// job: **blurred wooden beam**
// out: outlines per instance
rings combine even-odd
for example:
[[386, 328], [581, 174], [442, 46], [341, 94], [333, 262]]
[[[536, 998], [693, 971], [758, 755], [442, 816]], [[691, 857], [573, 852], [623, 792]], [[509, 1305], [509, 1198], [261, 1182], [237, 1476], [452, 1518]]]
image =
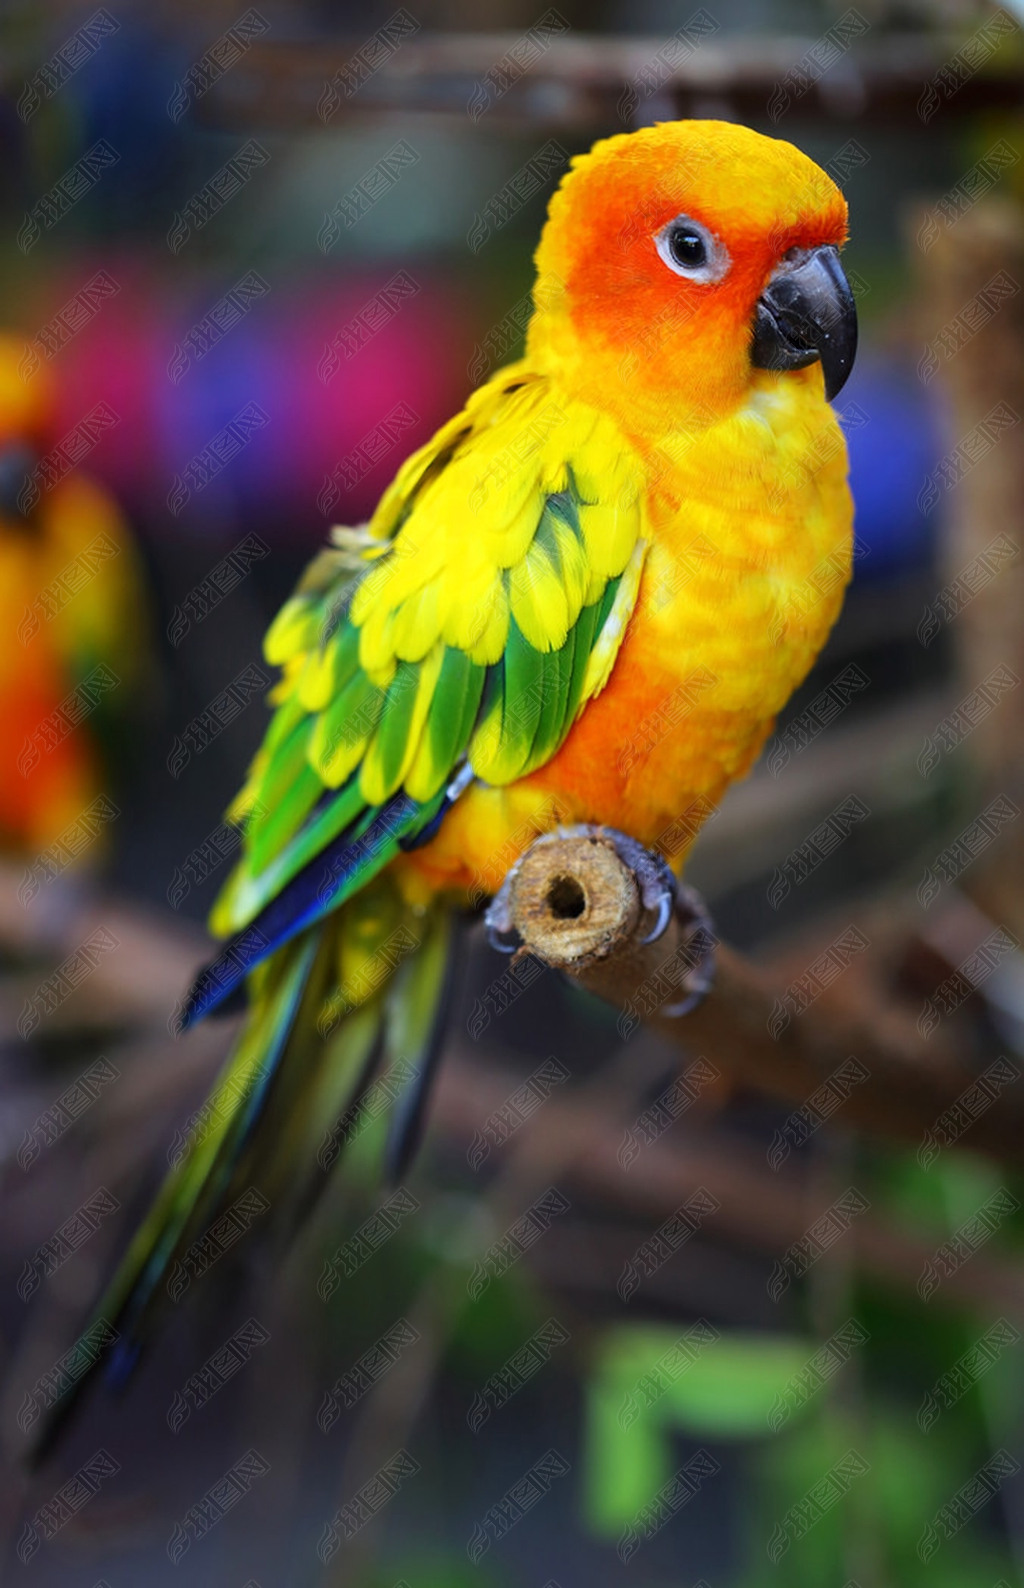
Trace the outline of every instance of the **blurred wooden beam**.
[[[196, 103], [199, 114], [222, 124], [294, 129], [378, 111], [465, 116], [472, 100], [478, 117], [532, 129], [626, 127], [646, 120], [722, 113], [756, 124], [795, 117], [924, 126], [919, 108], [936, 74], [949, 67], [966, 40], [963, 35], [884, 34], [875, 26], [853, 39], [761, 34], [724, 37], [705, 11], [706, 25], [683, 26], [670, 36], [593, 35], [572, 31], [545, 34], [531, 49], [528, 33], [413, 33], [379, 43], [369, 30], [349, 40], [253, 40], [243, 55]], [[925, 120], [1019, 106], [1023, 64], [1000, 51], [957, 84], [955, 92], [937, 92]], [[339, 85], [324, 101], [325, 85]]]
[[[917, 318], [924, 340], [918, 375], [946, 396], [948, 420], [941, 463], [924, 484], [925, 500], [943, 534], [943, 584], [927, 608], [930, 627], [948, 627], [957, 666], [954, 702], [930, 738], [935, 758], [953, 756], [974, 774], [966, 815], [969, 821], [997, 800], [1000, 834], [971, 875], [971, 892], [988, 912], [1024, 935], [1024, 815], [1024, 779], [1024, 208], [1013, 200], [989, 198], [967, 210], [931, 211], [914, 216], [912, 260], [921, 285]], [[983, 830], [961, 847], [967, 856], [985, 846]]]

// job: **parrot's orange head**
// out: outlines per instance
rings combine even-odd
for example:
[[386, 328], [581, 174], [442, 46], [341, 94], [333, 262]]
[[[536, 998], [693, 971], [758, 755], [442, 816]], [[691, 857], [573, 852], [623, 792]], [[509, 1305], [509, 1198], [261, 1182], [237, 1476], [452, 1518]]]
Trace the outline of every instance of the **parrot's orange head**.
[[662, 124], [604, 140], [576, 159], [552, 202], [536, 257], [538, 275], [528, 351], [539, 365], [555, 364], [581, 395], [609, 400], [647, 420], [655, 414], [710, 423], [732, 411], [756, 390], [815, 364], [821, 369], [798, 378], [823, 380], [826, 397], [835, 396], [850, 370], [857, 340], [853, 297], [837, 257], [847, 229], [847, 205], [831, 177], [794, 146], [731, 123], [696, 120]]

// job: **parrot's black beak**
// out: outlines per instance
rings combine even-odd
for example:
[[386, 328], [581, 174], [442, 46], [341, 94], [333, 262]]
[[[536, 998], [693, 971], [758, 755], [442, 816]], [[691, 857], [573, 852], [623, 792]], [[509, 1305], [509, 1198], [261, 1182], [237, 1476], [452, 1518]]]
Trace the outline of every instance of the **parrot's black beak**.
[[791, 251], [774, 272], [756, 306], [751, 357], [755, 367], [779, 371], [798, 369], [820, 360], [827, 400], [836, 398], [850, 374], [857, 347], [857, 317], [854, 299], [835, 246], [830, 245]]

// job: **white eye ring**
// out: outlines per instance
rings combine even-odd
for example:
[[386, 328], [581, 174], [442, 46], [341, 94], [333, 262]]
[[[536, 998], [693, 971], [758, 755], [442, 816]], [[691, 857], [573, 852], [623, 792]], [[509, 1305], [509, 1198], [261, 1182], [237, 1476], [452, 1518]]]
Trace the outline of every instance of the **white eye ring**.
[[722, 279], [730, 267], [731, 259], [725, 245], [702, 224], [685, 215], [679, 215], [665, 225], [654, 239], [658, 254], [668, 268], [681, 277], [699, 283], [711, 283]]

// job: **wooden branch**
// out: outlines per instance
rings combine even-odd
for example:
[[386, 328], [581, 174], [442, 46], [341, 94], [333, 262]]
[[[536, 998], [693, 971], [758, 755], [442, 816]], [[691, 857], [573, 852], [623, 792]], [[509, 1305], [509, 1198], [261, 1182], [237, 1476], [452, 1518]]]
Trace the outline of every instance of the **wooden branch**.
[[[742, 1248], [777, 1256], [803, 1239], [831, 1197], [823, 1190], [813, 1190], [803, 1174], [770, 1169], [766, 1157], [708, 1122], [685, 1129], [681, 1126], [644, 1145], [624, 1169], [621, 1154], [624, 1128], [635, 1121], [636, 1100], [625, 1094], [614, 1108], [607, 1097], [581, 1097], [584, 1087], [576, 1086], [551, 1096], [531, 1116], [516, 1141], [524, 1175], [532, 1169], [532, 1188], [555, 1184], [592, 1211], [596, 1203], [603, 1260], [593, 1279], [611, 1292], [624, 1260], [636, 1243], [635, 1233], [621, 1228], [608, 1214], [625, 1213], [653, 1228], [697, 1192], [709, 1192], [719, 1205], [707, 1227], [709, 1240], [739, 1243]], [[467, 1046], [445, 1056], [430, 1127], [463, 1154], [484, 1122], [499, 1112], [518, 1083], [515, 1073], [500, 1064], [481, 1065], [475, 1048]], [[912, 1292], [946, 1237], [872, 1210], [853, 1220], [843, 1239], [862, 1273]], [[1013, 1259], [989, 1252], [977, 1254], [959, 1270], [944, 1272], [941, 1294], [955, 1305], [1024, 1319], [1024, 1278]], [[530, 1252], [528, 1261], [553, 1284], [572, 1286], [577, 1279], [579, 1225], [565, 1237], [572, 1242], [572, 1257], [561, 1247], [557, 1261], [549, 1261], [561, 1235], [557, 1226]], [[687, 1278], [665, 1275], [686, 1289]], [[678, 1301], [681, 1291], [661, 1293]], [[530, 1193], [520, 1193], [518, 1209]]]
[[[774, 94], [788, 116], [849, 119], [851, 112], [874, 123], [895, 122], [921, 131], [921, 98], [964, 40], [948, 33], [871, 35], [853, 42], [840, 69], [809, 82], [801, 66], [816, 42], [812, 37], [757, 35], [693, 38], [700, 48], [679, 50], [670, 63], [661, 36], [588, 34], [575, 30], [548, 33], [526, 72], [510, 63], [510, 53], [522, 49], [523, 34], [493, 32], [423, 32], [393, 40], [394, 47], [367, 69], [363, 34], [345, 42], [336, 38], [254, 40], [239, 63], [200, 101], [200, 115], [221, 124], [338, 125], [346, 118], [399, 111], [464, 116], [470, 103], [491, 122], [553, 127], [625, 125], [622, 116], [654, 109], [666, 119], [698, 114], [709, 105], [728, 106], [740, 120], [761, 121]], [[1017, 106], [1020, 93], [1020, 65], [1000, 52], [957, 86], [955, 95], [932, 92], [932, 109], [941, 119]]]
[[823, 985], [839, 964], [871, 945], [853, 928], [823, 948], [823, 962], [816, 970], [813, 961], [787, 990], [725, 944], [717, 945], [715, 985], [702, 1004], [683, 1018], [668, 1017], [661, 1011], [681, 999], [683, 978], [690, 961], [685, 932], [675, 917], [656, 943], [641, 943], [652, 922], [642, 908], [636, 878], [607, 841], [576, 837], [538, 840], [507, 879], [507, 912], [526, 950], [622, 1010], [619, 1030], [626, 1039], [642, 1020], [688, 1054], [708, 1057], [738, 1082], [802, 1105], [844, 1065], [849, 1081], [832, 1087], [818, 1112], [919, 1145], [931, 1136], [940, 1147], [962, 1132], [967, 1146], [1006, 1162], [1018, 1162], [1024, 1122], [1024, 1085], [1006, 1060], [1006, 1080], [993, 1105], [958, 1113], [961, 1124], [940, 1121], [977, 1079], [953, 1052], [952, 1039], [941, 1029], [922, 1035], [907, 1012], [884, 1000], [884, 989], [858, 977], [860, 1004], [850, 1007], [840, 988]]

